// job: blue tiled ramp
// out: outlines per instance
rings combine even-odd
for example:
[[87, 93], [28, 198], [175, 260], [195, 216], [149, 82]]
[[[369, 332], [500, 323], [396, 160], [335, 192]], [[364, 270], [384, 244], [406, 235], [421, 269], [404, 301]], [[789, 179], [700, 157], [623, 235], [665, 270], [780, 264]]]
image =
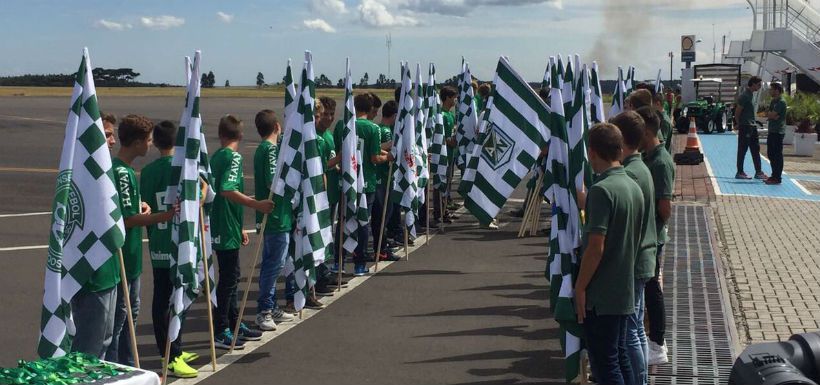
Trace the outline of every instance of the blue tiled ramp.
[[[717, 194], [728, 195], [742, 195], [811, 200], [820, 200], [820, 196], [812, 194], [801, 188], [788, 174], [783, 174], [781, 185], [766, 185], [760, 180], [738, 180], [734, 178], [736, 171], [737, 135], [731, 133], [699, 135], [703, 152], [710, 168], [710, 173], [717, 185], [718, 189]], [[754, 171], [751, 155], [747, 153], [744, 165], [747, 174], [753, 175]], [[762, 157], [762, 169], [767, 174], [771, 173], [770, 163]]]

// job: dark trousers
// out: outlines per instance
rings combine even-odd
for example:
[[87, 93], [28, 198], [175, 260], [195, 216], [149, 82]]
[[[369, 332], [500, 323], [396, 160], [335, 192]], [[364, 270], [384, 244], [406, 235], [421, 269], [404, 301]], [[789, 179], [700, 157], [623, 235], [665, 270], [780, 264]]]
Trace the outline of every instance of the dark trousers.
[[[379, 241], [381, 237], [381, 248], [380, 252], [386, 251], [387, 247], [386, 240], [385, 242], [383, 227], [381, 222], [382, 212], [385, 206], [385, 198], [386, 188], [382, 185], [377, 186], [373, 201], [373, 207], [369, 209], [370, 211], [370, 224], [372, 232], [373, 242], [373, 247], [374, 251], [379, 245]], [[387, 210], [385, 218], [385, 223], [389, 223], [390, 212]]]
[[744, 173], [744, 163], [747, 150], [751, 152], [751, 155], [756, 174], [762, 172], [761, 165], [759, 139], [756, 127], [745, 125], [741, 125], [738, 134], [737, 163], [737, 173]]
[[645, 301], [646, 311], [649, 322], [649, 326], [647, 335], [650, 340], [661, 346], [664, 344], [664, 339], [666, 322], [666, 318], [664, 300], [664, 295], [659, 280], [662, 257], [663, 244], [657, 245], [656, 260], [656, 274], [646, 283], [644, 295], [645, 295]]
[[593, 376], [598, 384], [617, 385], [627, 385], [636, 384], [633, 376], [626, 345], [628, 315], [597, 315], [595, 311], [587, 310], [583, 325], [586, 336], [586, 341]]
[[[371, 224], [369, 221], [368, 224], [364, 226], [360, 226], [358, 232], [358, 245], [353, 258], [355, 264], [365, 264], [367, 260], [367, 252], [370, 234], [371, 232]], [[368, 215], [372, 221], [374, 210], [371, 209], [375, 203], [375, 192], [366, 193], [366, 197], [368, 208]]]
[[238, 317], [237, 292], [238, 283], [240, 278], [239, 249], [233, 249], [231, 250], [216, 250], [219, 272], [219, 276], [216, 290], [217, 302], [218, 306], [214, 310], [214, 325], [216, 334], [220, 334], [224, 329], [229, 328], [234, 331]]
[[[167, 339], [168, 325], [170, 313], [170, 299], [173, 289], [173, 280], [171, 276], [169, 268], [153, 268], [153, 280], [154, 290], [152, 304], [152, 316], [155, 339], [160, 356], [164, 356]], [[172, 361], [182, 353], [182, 331], [181, 329], [177, 340], [171, 342], [169, 362], [174, 362]], [[183, 328], [184, 326], [184, 316], [183, 318]]]
[[772, 169], [772, 173], [771, 177], [776, 180], [781, 180], [784, 162], [783, 153], [783, 146], [784, 134], [774, 133], [769, 133], [767, 137], [767, 155], [770, 161]]

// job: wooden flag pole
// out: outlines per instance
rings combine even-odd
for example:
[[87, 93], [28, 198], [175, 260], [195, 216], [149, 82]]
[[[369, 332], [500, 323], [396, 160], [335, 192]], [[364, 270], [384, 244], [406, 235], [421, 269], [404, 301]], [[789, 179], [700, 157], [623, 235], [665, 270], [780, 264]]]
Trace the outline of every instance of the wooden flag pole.
[[[536, 182], [536, 185], [530, 193], [529, 193], [525, 199], [526, 206], [518, 234], [519, 238], [523, 237], [526, 231], [527, 225], [529, 222], [533, 208], [535, 199], [538, 189], [538, 182]], [[541, 177], [539, 175], [539, 180]]]
[[430, 162], [428, 157], [427, 164], [428, 174], [428, 178], [427, 183], [425, 187], [426, 193], [425, 201], [426, 211], [426, 232], [425, 245], [429, 244], [430, 233], [430, 229], [429, 231], [430, 226], [431, 206], [431, 200], [432, 196], [431, 191], [431, 184], [432, 180], [429, 177]]
[[132, 354], [136, 368], [140, 369], [140, 363], [137, 345], [134, 322], [132, 312], [130, 296], [128, 284], [124, 264], [124, 259], [122, 249], [118, 248], [118, 254], [120, 267], [121, 283], [124, 299], [126, 307], [128, 327], [129, 329]]
[[344, 214], [346, 210], [346, 206], [347, 202], [342, 203], [344, 195], [342, 190], [340, 191], [339, 208], [339, 220], [337, 225], [339, 246], [338, 250], [337, 263], [337, 291], [341, 292], [342, 273], [344, 261], [344, 250], [343, 246], [344, 240], [344, 227], [345, 225]]
[[[205, 237], [205, 233], [206, 231], [204, 221], [204, 208], [200, 206], [200, 232], [201, 230], [200, 241], [203, 258], [203, 265], [205, 277], [205, 292], [208, 321], [208, 325], [209, 335], [213, 338], [209, 338], [212, 369], [216, 373], [216, 358], [215, 343], [213, 337], [214, 333], [212, 309], [211, 304], [210, 275], [208, 259], [209, 256], [204, 255], [204, 251], [206, 250]], [[169, 352], [166, 352], [166, 357], [168, 357]], [[170, 342], [168, 347], [170, 349]]]
[[[392, 160], [389, 164], [387, 179], [385, 186], [385, 197], [383, 204], [380, 225], [379, 238], [377, 241], [377, 249], [373, 251], [376, 255], [375, 258], [374, 273], [378, 271], [379, 262], [378, 253], [380, 252], [383, 240], [385, 239], [384, 231], [386, 226], [385, 222], [387, 210], [389, 205], [389, 198], [390, 192], [392, 188], [391, 184], [392, 180], [393, 163]], [[363, 248], [366, 250], [367, 249], [366, 244]]]
[[[244, 313], [253, 279], [252, 278], [254, 274], [264, 239], [264, 234], [269, 213], [263, 215], [259, 233], [259, 240], [256, 247], [252, 264], [250, 265], [250, 269], [240, 308], [237, 319], [236, 325], [233, 331], [233, 336], [228, 354], [233, 353], [238, 336], [239, 330]], [[273, 196], [273, 190], [271, 190], [268, 196], [268, 200], [272, 200]]]
[[[162, 372], [162, 380], [161, 385], [165, 385], [167, 381], [168, 371], [168, 367], [170, 359], [170, 347], [171, 343], [170, 338], [170, 334], [166, 332], [166, 343], [163, 362], [164, 361]], [[170, 324], [170, 319], [168, 323]], [[213, 340], [213, 338], [210, 339]]]
[[404, 238], [405, 260], [409, 262], [409, 238], [408, 229], [406, 225], [406, 216], [409, 214], [413, 215], [411, 211], [407, 211], [405, 214], [405, 224], [403, 225], [404, 231]]

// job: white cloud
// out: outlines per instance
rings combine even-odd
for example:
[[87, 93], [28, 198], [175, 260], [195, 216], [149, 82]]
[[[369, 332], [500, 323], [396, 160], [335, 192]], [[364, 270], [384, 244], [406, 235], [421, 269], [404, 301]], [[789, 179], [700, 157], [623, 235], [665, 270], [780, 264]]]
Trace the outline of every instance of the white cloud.
[[216, 14], [220, 21], [227, 24], [232, 22], [234, 19], [234, 15], [225, 13], [226, 12], [218, 11]]
[[303, 25], [309, 29], [315, 30], [319, 30], [328, 33], [334, 33], [337, 31], [333, 27], [324, 20], [319, 18], [311, 20], [304, 20]]
[[337, 14], [342, 14], [347, 13], [347, 9], [344, 1], [340, 0], [310, 0], [310, 7], [314, 12], [318, 12], [330, 14], [336, 13]]
[[121, 31], [132, 28], [131, 24], [124, 23], [120, 23], [103, 19], [95, 21], [95, 26], [109, 30], [114, 31]]
[[160, 15], [162, 16], [148, 17], [141, 17], [140, 22], [142, 26], [149, 29], [160, 30], [166, 30], [172, 28], [183, 26], [185, 22], [183, 18], [167, 15]]
[[401, 0], [397, 1], [389, 0], [362, 0], [358, 8], [362, 22], [370, 26], [377, 27], [391, 27], [414, 26], [419, 25], [421, 22], [410, 14], [401, 13], [394, 9], [388, 11], [387, 4], [405, 3]]

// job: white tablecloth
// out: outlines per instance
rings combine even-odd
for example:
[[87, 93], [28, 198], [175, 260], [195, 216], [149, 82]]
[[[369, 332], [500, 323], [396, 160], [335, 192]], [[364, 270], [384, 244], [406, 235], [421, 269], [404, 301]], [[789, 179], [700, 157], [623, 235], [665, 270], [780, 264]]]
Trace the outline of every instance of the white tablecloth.
[[[108, 385], [160, 385], [160, 378], [156, 373], [139, 369], [129, 367], [132, 371], [119, 377], [116, 379], [111, 379], [103, 380], [102, 383]], [[108, 362], [109, 364], [116, 365], [112, 363]]]

